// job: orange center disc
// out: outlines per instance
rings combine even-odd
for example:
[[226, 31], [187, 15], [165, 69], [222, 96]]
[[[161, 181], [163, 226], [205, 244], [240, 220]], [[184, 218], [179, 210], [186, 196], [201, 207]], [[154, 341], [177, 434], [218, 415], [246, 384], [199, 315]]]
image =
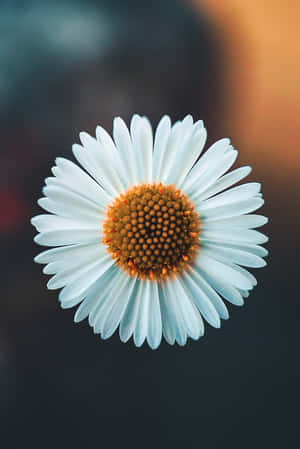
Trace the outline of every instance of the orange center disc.
[[107, 216], [103, 225], [103, 231], [104, 235], [103, 242], [106, 246], [112, 258], [127, 272], [132, 276], [137, 276], [141, 279], [162, 280], [183, 270], [194, 260], [199, 248], [200, 221], [192, 202], [178, 189], [171, 185], [165, 185], [154, 183], [134, 186], [114, 200], [107, 210]]

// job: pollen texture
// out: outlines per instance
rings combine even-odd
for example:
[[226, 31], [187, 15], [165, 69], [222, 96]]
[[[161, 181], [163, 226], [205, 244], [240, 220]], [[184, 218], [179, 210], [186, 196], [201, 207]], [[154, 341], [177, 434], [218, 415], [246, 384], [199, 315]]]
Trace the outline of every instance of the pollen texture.
[[106, 219], [103, 225], [103, 242], [112, 258], [131, 276], [136, 276], [141, 279], [163, 280], [184, 270], [194, 260], [199, 248], [200, 221], [193, 205], [183, 193], [173, 185], [164, 185], [160, 183], [136, 185], [118, 197], [108, 206]]

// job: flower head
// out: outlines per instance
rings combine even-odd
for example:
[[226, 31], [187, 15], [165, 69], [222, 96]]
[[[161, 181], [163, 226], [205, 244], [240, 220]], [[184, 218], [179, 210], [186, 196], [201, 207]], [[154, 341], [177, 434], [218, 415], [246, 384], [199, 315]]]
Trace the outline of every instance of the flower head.
[[227, 319], [229, 315], [224, 299], [235, 305], [241, 305], [257, 281], [244, 267], [263, 267], [267, 250], [260, 246], [268, 238], [254, 229], [268, 222], [264, 216], [249, 214], [263, 205], [260, 184], [253, 182], [231, 187], [249, 174], [251, 167], [242, 167], [226, 173], [236, 160], [237, 152], [230, 144], [229, 139], [221, 139], [214, 144], [199, 158], [206, 142], [206, 130], [202, 121], [194, 122], [190, 115], [172, 125], [168, 116], [162, 118], [155, 132], [154, 143], [150, 122], [145, 118], [134, 114], [129, 131], [121, 118], [114, 119], [113, 140], [103, 128], [97, 126], [95, 139], [86, 133], [80, 133], [81, 145], [73, 145], [73, 153], [82, 168], [67, 159], [57, 158], [52, 171], [54, 176], [47, 178], [43, 192], [45, 196], [38, 201], [39, 205], [49, 213], [34, 217], [31, 221], [39, 232], [34, 241], [42, 245], [56, 247], [43, 252], [35, 258], [36, 262], [45, 264], [44, 273], [54, 275], [47, 284], [49, 289], [62, 288], [59, 298], [62, 307], [67, 308], [79, 305], [75, 315], [76, 322], [87, 318], [95, 333], [100, 333], [102, 338], [109, 338], [119, 326], [120, 339], [125, 342], [132, 336], [136, 345], [141, 346], [146, 339], [151, 348], [158, 348], [163, 334], [168, 343], [184, 345], [188, 337], [197, 339], [204, 334], [203, 318], [215, 327], [220, 327], [220, 319]]

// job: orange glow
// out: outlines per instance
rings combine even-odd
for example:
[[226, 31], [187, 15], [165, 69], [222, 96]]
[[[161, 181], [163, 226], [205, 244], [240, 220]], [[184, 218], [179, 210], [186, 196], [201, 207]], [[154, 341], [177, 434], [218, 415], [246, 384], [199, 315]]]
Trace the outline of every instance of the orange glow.
[[300, 132], [299, 120], [300, 112], [300, 1], [290, 0], [283, 2], [279, 0], [229, 0], [222, 2], [215, 0], [189, 0], [200, 11], [205, 11], [217, 36], [223, 55], [225, 104], [223, 133], [232, 138], [234, 144], [240, 151], [240, 163], [251, 163], [258, 175], [274, 181], [277, 187], [294, 184], [293, 175], [299, 175], [300, 165], [300, 152], [299, 148]]

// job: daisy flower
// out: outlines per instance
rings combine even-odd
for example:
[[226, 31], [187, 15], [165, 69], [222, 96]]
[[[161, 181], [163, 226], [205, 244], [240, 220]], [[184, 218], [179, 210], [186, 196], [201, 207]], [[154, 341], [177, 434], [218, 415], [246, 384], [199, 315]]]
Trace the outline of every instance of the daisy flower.
[[267, 250], [260, 245], [267, 241], [266, 236], [254, 229], [265, 224], [268, 219], [261, 215], [249, 214], [262, 206], [263, 201], [259, 183], [251, 182], [232, 187], [251, 172], [249, 165], [227, 173], [236, 160], [238, 153], [226, 138], [216, 142], [199, 158], [206, 141], [207, 133], [202, 121], [194, 122], [190, 115], [172, 125], [169, 116], [164, 116], [160, 121], [153, 137], [151, 126], [147, 118], [133, 115], [129, 130], [121, 118], [114, 118], [113, 138], [99, 125], [96, 130], [96, 139], [85, 132], [80, 133], [81, 144], [72, 145], [74, 156], [82, 168], [67, 159], [58, 157], [52, 171], [53, 175], [45, 180], [44, 197], [38, 200], [38, 204], [49, 213], [36, 216], [31, 221], [39, 233], [34, 240], [41, 245], [53, 247], [36, 256], [35, 261], [46, 265], [43, 272], [52, 276], [47, 285], [49, 289], [61, 289], [59, 299], [62, 309], [78, 306], [74, 320], [78, 322], [87, 318], [95, 333], [107, 340], [118, 328], [121, 340], [126, 343], [132, 335], [136, 346], [141, 346], [146, 341], [153, 350], [161, 344], [162, 335], [169, 344], [185, 345], [187, 338], [197, 339], [204, 334], [204, 320], [219, 329], [221, 319], [229, 319], [226, 301], [241, 307], [256, 283], [256, 278], [243, 267], [264, 267]]

